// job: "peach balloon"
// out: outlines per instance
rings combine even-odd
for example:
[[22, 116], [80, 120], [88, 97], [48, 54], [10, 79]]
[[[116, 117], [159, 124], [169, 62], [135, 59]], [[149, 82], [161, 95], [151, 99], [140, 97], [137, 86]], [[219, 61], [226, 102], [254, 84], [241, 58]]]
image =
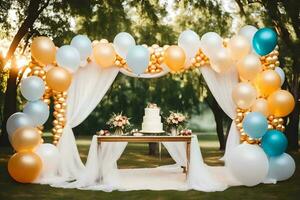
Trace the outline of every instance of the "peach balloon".
[[41, 135], [38, 133], [37, 129], [30, 127], [23, 127], [25, 128], [20, 128], [15, 131], [12, 136], [12, 140], [11, 141], [12, 145], [17, 152], [20, 151], [30, 151], [37, 147], [40, 143], [41, 139]]
[[15, 154], [9, 159], [8, 166], [8, 171], [11, 177], [15, 180], [22, 183], [30, 183], [34, 181], [39, 175], [41, 171], [42, 167], [42, 161], [39, 156], [32, 152], [26, 151], [24, 152], [20, 152]]
[[237, 63], [237, 66], [240, 78], [243, 80], [247, 80], [250, 81], [256, 78], [257, 74], [262, 71], [262, 66], [259, 57], [253, 54], [250, 54], [246, 56], [241, 60]]
[[186, 56], [184, 50], [180, 47], [175, 45], [171, 45], [173, 46], [168, 47], [165, 52], [164, 55], [164, 61], [167, 66], [173, 71], [179, 71], [184, 68], [185, 60], [186, 60]]
[[113, 65], [115, 61], [116, 57], [116, 54], [114, 49], [112, 45], [108, 43], [98, 43], [93, 49], [93, 55], [97, 64], [98, 64], [102, 67], [109, 67]]
[[46, 74], [46, 82], [49, 87], [54, 90], [60, 92], [66, 91], [69, 87], [71, 83], [72, 79], [72, 74], [71, 76], [70, 72], [63, 68], [59, 67], [52, 67]]
[[260, 72], [256, 78], [255, 83], [260, 95], [266, 97], [277, 90], [280, 89], [281, 85], [281, 80], [278, 74], [273, 70], [266, 70], [261, 73]]
[[257, 94], [255, 89], [250, 83], [242, 82], [240, 83], [238, 83], [233, 90], [232, 95], [233, 100], [238, 107], [242, 109], [247, 109], [251, 107], [255, 101]]
[[291, 113], [293, 110], [295, 105], [295, 101], [293, 95], [289, 92], [285, 90], [278, 90], [270, 95], [267, 100], [268, 102], [268, 106], [270, 110], [270, 113], [277, 117], [284, 117]]
[[31, 53], [34, 59], [40, 63], [44, 65], [50, 64], [54, 62], [55, 61], [56, 49], [56, 48], [53, 42], [50, 38], [44, 36], [40, 36], [33, 39], [31, 46]]
[[251, 48], [249, 41], [244, 37], [239, 35], [236, 35], [231, 38], [228, 43], [228, 48], [232, 59], [235, 60], [239, 60], [241, 59], [245, 56], [250, 52]]
[[264, 116], [268, 117], [269, 115], [268, 103], [266, 99], [262, 98], [258, 98], [260, 99], [256, 99], [254, 103], [251, 108], [251, 111], [254, 112], [259, 112], [263, 114]]

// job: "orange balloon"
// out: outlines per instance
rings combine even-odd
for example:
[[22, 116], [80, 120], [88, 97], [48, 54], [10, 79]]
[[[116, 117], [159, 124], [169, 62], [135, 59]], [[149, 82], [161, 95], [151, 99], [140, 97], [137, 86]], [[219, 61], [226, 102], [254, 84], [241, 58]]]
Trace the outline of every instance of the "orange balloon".
[[258, 100], [257, 98], [251, 108], [251, 111], [254, 112], [261, 112], [264, 116], [268, 117], [270, 112], [269, 111], [268, 104], [267, 100], [263, 98], [259, 98]]
[[260, 72], [256, 78], [255, 83], [260, 95], [266, 97], [277, 90], [280, 89], [281, 85], [281, 80], [279, 75], [273, 70], [266, 70], [261, 73]]
[[66, 91], [69, 87], [71, 83], [72, 79], [72, 74], [71, 76], [70, 72], [63, 68], [59, 67], [52, 67], [46, 74], [46, 82], [49, 87], [54, 90], [60, 92]]
[[50, 38], [42, 36], [41, 36], [33, 39], [31, 46], [31, 53], [34, 59], [38, 61], [40, 63], [44, 65], [50, 64], [51, 63], [55, 61], [56, 49], [56, 48], [53, 42]]
[[186, 60], [186, 56], [184, 50], [180, 47], [175, 45], [171, 45], [173, 46], [168, 47], [165, 52], [164, 55], [164, 61], [167, 66], [173, 71], [179, 71], [184, 68], [185, 60]]
[[112, 45], [108, 43], [98, 43], [93, 49], [93, 55], [97, 64], [104, 68], [108, 67], [113, 66], [116, 58], [116, 54], [114, 49]]
[[233, 100], [238, 107], [243, 109], [247, 109], [251, 107], [255, 101], [257, 94], [256, 90], [250, 83], [246, 82], [239, 82], [235, 87], [232, 92], [232, 96]]
[[278, 90], [270, 95], [267, 100], [268, 102], [268, 106], [270, 110], [271, 114], [272, 114], [277, 117], [284, 117], [291, 113], [293, 110], [295, 105], [295, 101], [293, 95], [289, 92], [285, 90]]
[[30, 183], [34, 181], [39, 175], [41, 171], [42, 167], [42, 161], [38, 155], [32, 152], [27, 151], [25, 152], [20, 152], [15, 154], [9, 159], [8, 166], [8, 171], [11, 177], [15, 180], [22, 183]]
[[12, 140], [11, 141], [12, 145], [17, 152], [20, 151], [31, 151], [39, 145], [41, 140], [41, 135], [38, 133], [37, 129], [30, 127], [23, 127], [25, 128], [20, 128], [15, 131], [12, 136]]

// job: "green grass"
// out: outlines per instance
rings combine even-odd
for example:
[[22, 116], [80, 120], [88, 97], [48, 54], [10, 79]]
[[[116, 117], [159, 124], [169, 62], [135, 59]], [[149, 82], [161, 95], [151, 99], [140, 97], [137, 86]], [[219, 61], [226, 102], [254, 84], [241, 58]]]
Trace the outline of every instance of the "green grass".
[[[109, 193], [98, 191], [88, 191], [73, 189], [67, 189], [53, 188], [47, 185], [25, 184], [20, 184], [13, 181], [9, 176], [6, 168], [8, 159], [12, 152], [6, 148], [0, 147], [0, 200], [18, 199], [19, 200], [35, 199], [40, 200], [44, 199], [49, 200], [56, 200], [60, 199], [69, 200], [76, 199], [80, 200], [95, 199], [134, 200], [161, 199], [211, 199], [215, 200], [220, 199], [253, 199], [257, 200], [262, 199], [266, 200], [271, 199], [300, 199], [300, 169], [297, 167], [295, 174], [290, 180], [273, 185], [265, 185], [261, 184], [254, 187], [232, 187], [223, 192], [206, 193], [192, 190], [183, 192], [177, 191], [148, 191], [150, 190], [122, 192], [116, 191]], [[151, 156], [147, 155], [148, 149], [146, 144], [134, 144], [130, 143], [117, 164], [121, 168], [155, 167], [161, 165], [174, 163], [167, 152], [163, 149], [161, 161], [158, 156]], [[201, 135], [199, 138], [201, 149], [206, 163], [210, 165], [222, 165], [223, 163], [218, 160], [222, 154], [218, 149], [216, 137], [212, 135], [206, 136]], [[81, 137], [77, 139], [81, 157], [85, 160], [88, 152], [90, 137]], [[294, 157], [298, 167], [300, 163], [300, 153], [295, 152], [290, 154]]]

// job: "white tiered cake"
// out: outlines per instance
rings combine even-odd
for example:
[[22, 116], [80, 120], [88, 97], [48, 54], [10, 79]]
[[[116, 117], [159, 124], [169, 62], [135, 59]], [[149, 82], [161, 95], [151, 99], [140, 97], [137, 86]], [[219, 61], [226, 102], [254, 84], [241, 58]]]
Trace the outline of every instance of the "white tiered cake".
[[145, 110], [145, 114], [143, 118], [142, 128], [142, 132], [151, 133], [158, 133], [163, 132], [163, 125], [161, 121], [160, 110], [161, 109], [157, 107], [156, 104], [149, 104]]

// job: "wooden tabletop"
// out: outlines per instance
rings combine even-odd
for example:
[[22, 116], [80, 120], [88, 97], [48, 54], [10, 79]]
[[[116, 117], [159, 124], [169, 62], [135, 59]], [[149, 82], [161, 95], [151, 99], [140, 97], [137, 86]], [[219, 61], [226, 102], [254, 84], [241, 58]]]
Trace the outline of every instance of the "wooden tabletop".
[[191, 142], [191, 140], [192, 136], [99, 136], [97, 137], [98, 141], [99, 142]]

